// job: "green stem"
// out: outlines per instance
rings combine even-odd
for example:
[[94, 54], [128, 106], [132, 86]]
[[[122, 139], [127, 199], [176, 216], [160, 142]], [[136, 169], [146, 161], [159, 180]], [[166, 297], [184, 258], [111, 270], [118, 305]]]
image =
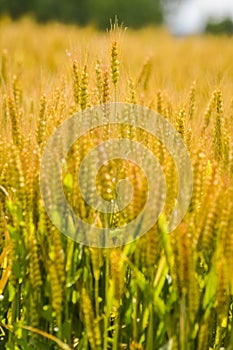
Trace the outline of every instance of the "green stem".
[[98, 319], [99, 315], [99, 283], [98, 279], [95, 279], [94, 294], [95, 292], [95, 304], [96, 316]]
[[186, 308], [185, 297], [186, 299], [185, 295], [184, 295], [181, 301], [180, 310], [180, 349], [183, 350], [187, 350], [186, 343], [186, 317], [185, 306]]
[[119, 347], [118, 341], [119, 331], [119, 327], [118, 316], [117, 314], [115, 321], [114, 333], [113, 346], [112, 350], [118, 350], [118, 345]]
[[135, 342], [137, 342], [138, 334], [137, 316], [138, 306], [138, 288], [139, 287], [135, 286], [135, 300], [136, 298], [135, 304], [133, 322], [133, 338]]
[[154, 348], [153, 339], [154, 338], [153, 335], [153, 328], [154, 324], [153, 315], [153, 305], [151, 304], [150, 303], [149, 310], [150, 308], [149, 313], [150, 315], [149, 320], [148, 333], [146, 345], [146, 350], [150, 350]]
[[109, 250], [107, 247], [106, 251], [106, 255], [105, 272], [105, 305], [104, 307], [105, 311], [104, 322], [104, 346], [103, 350], [107, 350], [108, 346], [108, 328], [109, 314], [108, 305], [108, 301], [107, 294], [108, 296], [109, 278]]

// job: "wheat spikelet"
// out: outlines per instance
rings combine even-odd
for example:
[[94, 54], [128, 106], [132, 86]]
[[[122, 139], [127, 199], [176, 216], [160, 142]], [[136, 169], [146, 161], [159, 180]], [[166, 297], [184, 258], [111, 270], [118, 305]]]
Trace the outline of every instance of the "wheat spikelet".
[[226, 260], [222, 253], [220, 253], [221, 255], [221, 259], [219, 259], [216, 263], [216, 270], [218, 282], [217, 285], [216, 300], [217, 306], [216, 304], [216, 309], [218, 316], [219, 320], [223, 320], [221, 319], [226, 316], [228, 311], [229, 293], [229, 289], [228, 276], [227, 269]]
[[8, 183], [13, 185], [12, 186], [13, 192], [16, 191], [16, 200], [22, 209], [23, 213], [25, 214], [26, 205], [25, 186], [25, 180], [23, 168], [21, 158], [21, 154], [17, 146], [13, 145], [12, 144], [11, 150], [12, 158], [9, 162], [9, 166]]
[[129, 179], [133, 187], [134, 191], [134, 195], [131, 202], [128, 207], [127, 214], [127, 220], [130, 221], [134, 219], [139, 213], [141, 213], [142, 209], [148, 194], [147, 193], [147, 187], [146, 180], [143, 173], [142, 173], [140, 168], [131, 164], [128, 169], [129, 175]]
[[206, 130], [210, 123], [212, 113], [213, 113], [215, 102], [215, 94], [213, 93], [204, 113], [204, 118], [202, 130], [202, 134], [204, 134], [205, 130]]
[[38, 124], [36, 132], [37, 142], [40, 147], [42, 147], [45, 140], [46, 132], [46, 116], [45, 111], [46, 113], [46, 108], [47, 100], [45, 95], [43, 95], [40, 100], [40, 106], [38, 120]]
[[118, 43], [119, 42], [115, 41], [112, 43], [111, 52], [111, 76], [114, 87], [116, 88], [118, 82], [119, 76], [119, 68], [118, 51]]
[[[192, 251], [190, 248], [190, 274], [188, 290], [188, 308], [189, 310], [188, 317], [192, 325], [193, 325], [197, 316], [199, 310], [200, 300], [200, 288], [198, 284], [197, 275], [195, 269], [198, 263], [198, 259], [196, 251], [192, 256]], [[190, 247], [194, 248], [193, 247], [191, 243], [191, 237], [190, 239]]]
[[37, 305], [38, 300], [31, 294], [29, 297], [29, 304], [30, 312], [28, 316], [29, 320], [28, 324], [29, 323], [31, 327], [33, 327], [37, 328], [39, 325], [40, 324], [39, 321], [38, 304]]
[[57, 86], [54, 92], [54, 109], [56, 112], [59, 108], [59, 104], [61, 97], [61, 89], [58, 87]]
[[195, 112], [196, 100], [196, 82], [194, 81], [191, 86], [189, 93], [188, 104], [188, 115], [190, 120], [192, 120], [194, 116]]
[[[213, 163], [207, 162], [205, 178], [205, 186], [203, 189], [203, 198], [202, 203], [197, 202], [200, 204], [199, 209], [197, 212], [193, 211], [194, 220], [195, 228], [195, 233], [193, 238], [195, 242], [195, 244], [200, 244], [202, 238], [201, 237], [206, 220], [207, 216], [207, 212], [209, 211], [209, 207], [206, 206], [206, 203], [213, 203], [215, 197], [216, 185], [219, 181], [219, 175], [216, 170], [216, 167], [211, 164]], [[214, 187], [214, 192], [213, 190]]]
[[80, 88], [79, 73], [78, 64], [77, 60], [74, 60], [73, 63], [73, 91], [74, 101], [77, 108], [79, 106], [80, 98]]
[[214, 153], [217, 160], [218, 160], [222, 159], [223, 153], [223, 146], [222, 133], [223, 113], [223, 107], [222, 94], [221, 90], [216, 90], [214, 93], [214, 98], [216, 110], [216, 117], [215, 122], [213, 139]]
[[58, 274], [55, 263], [53, 262], [49, 262], [48, 279], [49, 277], [51, 292], [51, 304], [53, 309], [56, 313], [57, 320], [60, 320], [60, 317], [62, 310], [63, 292], [62, 287], [60, 283]]
[[136, 244], [137, 258], [138, 261], [140, 260], [140, 264], [139, 261], [138, 264], [138, 265], [143, 266], [147, 266], [147, 250], [146, 248], [148, 244], [148, 241], [146, 235], [143, 235], [137, 242]]
[[130, 79], [129, 77], [128, 82], [129, 96], [130, 97], [126, 98], [126, 102], [130, 103], [135, 104], [137, 103], [136, 90], [135, 85], [131, 77]]
[[86, 109], [88, 106], [88, 78], [87, 67], [85, 64], [82, 70], [79, 88], [79, 104], [82, 110]]
[[160, 252], [162, 248], [162, 246], [159, 235], [157, 225], [155, 225], [152, 229], [148, 231], [145, 238], [146, 238], [146, 243], [144, 248], [146, 256], [145, 259], [145, 266], [149, 268], [154, 266], [158, 263], [160, 255]]
[[49, 120], [53, 115], [53, 123], [55, 127], [56, 127], [62, 123], [64, 114], [66, 113], [65, 109], [66, 99], [64, 91], [65, 89], [65, 84], [63, 83], [61, 88], [57, 87], [56, 88], [53, 95], [52, 108], [52, 112], [50, 116], [49, 115]]
[[23, 164], [24, 172], [25, 184], [26, 206], [26, 210], [31, 213], [32, 217], [33, 223], [36, 223], [39, 215], [38, 211], [39, 191], [39, 184], [38, 182], [39, 176], [38, 172], [40, 155], [39, 146], [35, 145], [34, 151], [30, 152], [29, 153], [30, 143], [27, 139], [27, 146], [23, 150], [21, 154]]
[[95, 67], [96, 79], [96, 86], [98, 98], [99, 103], [102, 103], [102, 99], [103, 85], [102, 71], [101, 66], [101, 62], [98, 60]]
[[[94, 277], [96, 281], [99, 281], [100, 278], [101, 268], [103, 265], [103, 256], [102, 251], [98, 248], [89, 248], [92, 263], [93, 273]], [[98, 242], [97, 243], [98, 245]]]
[[114, 288], [114, 296], [117, 303], [118, 304], [119, 304], [123, 293], [124, 287], [124, 272], [122, 264], [123, 264], [121, 257], [121, 253], [120, 249], [113, 249], [110, 254], [111, 268], [111, 278], [113, 282]]
[[3, 126], [6, 125], [7, 121], [8, 121], [10, 116], [9, 113], [8, 98], [7, 94], [3, 94], [2, 99], [2, 114], [3, 122]]
[[194, 151], [193, 158], [193, 167], [194, 175], [193, 192], [192, 197], [190, 205], [190, 209], [191, 211], [195, 211], [195, 215], [197, 215], [201, 207], [202, 201], [203, 201], [204, 191], [204, 185], [206, 178], [206, 169], [207, 159], [206, 154], [199, 148]]
[[54, 227], [53, 226], [51, 231], [52, 237], [52, 242], [53, 246], [51, 250], [52, 251], [54, 252], [54, 259], [56, 262], [57, 272], [61, 287], [64, 284], [65, 280], [65, 256], [64, 251], [62, 245], [61, 239], [62, 237], [60, 232]]
[[185, 133], [185, 127], [186, 111], [184, 107], [182, 108], [181, 108], [177, 116], [176, 121], [176, 128], [181, 137], [184, 139]]
[[[62, 89], [59, 101], [59, 106], [58, 115], [63, 116], [64, 116], [65, 113], [67, 113], [66, 108], [66, 98], [65, 89], [65, 85], [64, 83], [63, 89]], [[60, 119], [58, 121], [60, 124]]]
[[143, 88], [143, 90], [147, 90], [149, 82], [150, 76], [151, 78], [152, 61], [150, 57], [147, 57], [144, 63], [138, 78], [136, 86], [142, 86]]
[[169, 217], [169, 215], [172, 211], [175, 205], [175, 200], [177, 196], [178, 184], [177, 182], [176, 169], [174, 162], [171, 156], [165, 154], [164, 161], [165, 167], [163, 170], [165, 174], [166, 178], [166, 201], [164, 209], [164, 212], [167, 217]]
[[8, 98], [9, 114], [11, 121], [11, 125], [12, 139], [15, 145], [19, 147], [20, 147], [21, 143], [21, 137], [19, 127], [19, 116], [18, 116], [16, 107], [13, 99], [9, 96]]
[[157, 112], [163, 116], [165, 113], [165, 107], [162, 91], [159, 89], [157, 93]]
[[210, 205], [208, 209], [205, 213], [203, 213], [204, 217], [202, 222], [200, 226], [200, 233], [198, 245], [199, 248], [203, 253], [206, 264], [210, 264], [212, 256], [216, 248], [218, 232], [219, 232], [219, 207], [221, 204], [221, 187], [216, 190], [216, 192], [211, 195], [209, 199], [210, 201]]
[[81, 292], [82, 308], [84, 318], [84, 322], [87, 335], [90, 346], [92, 350], [96, 350], [95, 336], [94, 331], [94, 316], [92, 304], [89, 296], [85, 288], [83, 288]]
[[20, 108], [22, 104], [22, 86], [21, 81], [20, 81], [18, 76], [14, 75], [16, 76], [13, 76], [13, 93], [15, 105], [17, 109], [18, 113], [20, 113]]
[[38, 244], [35, 237], [33, 232], [32, 231], [33, 227], [31, 223], [30, 227], [31, 229], [29, 240], [29, 250], [30, 254], [29, 261], [29, 274], [31, 285], [34, 290], [34, 293], [38, 291], [42, 285], [42, 280], [40, 268], [39, 255], [38, 248]]
[[107, 70], [104, 70], [103, 75], [102, 93], [102, 101], [104, 104], [108, 102], [109, 102], [110, 98], [110, 88], [109, 79], [109, 75]]

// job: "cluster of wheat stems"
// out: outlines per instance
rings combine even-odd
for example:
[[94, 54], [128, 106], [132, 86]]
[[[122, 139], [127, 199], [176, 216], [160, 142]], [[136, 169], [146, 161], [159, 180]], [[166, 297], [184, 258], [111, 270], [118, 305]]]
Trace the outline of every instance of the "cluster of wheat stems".
[[[232, 349], [233, 339], [233, 181], [233, 158], [232, 135], [233, 99], [228, 89], [233, 89], [230, 80], [223, 72], [227, 65], [229, 74], [233, 69], [228, 39], [194, 38], [176, 42], [162, 31], [149, 29], [136, 33], [130, 32], [125, 34], [117, 28], [106, 34], [97, 33], [90, 29], [68, 28], [53, 24], [41, 28], [27, 20], [14, 24], [6, 20], [0, 24], [4, 33], [8, 33], [8, 41], [1, 45], [0, 82], [1, 137], [0, 142], [0, 340], [5, 349], [80, 349], [101, 350], [116, 349], [143, 350], [176, 349], [183, 350]], [[89, 223], [95, 219], [99, 227], [109, 226], [115, 228], [131, 221], [140, 211], [145, 203], [146, 179], [139, 167], [123, 160], [112, 160], [101, 168], [97, 180], [97, 188], [105, 200], [115, 199], [116, 189], [112, 180], [116, 175], [123, 179], [126, 173], [135, 188], [132, 203], [124, 210], [107, 216], [92, 209], [83, 200], [75, 180], [81, 160], [96, 144], [114, 135], [119, 137], [126, 136], [140, 141], [158, 157], [166, 178], [167, 195], [165, 208], [157, 224], [137, 241], [119, 248], [100, 249], [79, 244], [61, 234], [49, 219], [40, 196], [39, 177], [41, 158], [47, 142], [54, 129], [70, 116], [91, 106], [112, 101], [120, 101], [148, 106], [169, 120], [181, 135], [189, 151], [194, 173], [193, 195], [189, 208], [181, 224], [169, 235], [166, 230], [167, 218], [174, 207], [177, 194], [177, 176], [174, 162], [165, 147], [148, 133], [123, 125], [112, 128], [106, 126], [83, 135], [73, 146], [67, 156], [67, 165], [63, 175], [64, 192], [76, 213]], [[216, 56], [216, 66], [203, 57], [202, 46], [206, 45], [215, 56], [220, 43], [225, 48], [226, 57]], [[154, 45], [158, 53], [140, 63], [147, 40]], [[207, 89], [204, 73], [208, 66], [212, 86]], [[73, 47], [65, 53], [68, 37], [80, 50]], [[93, 44], [85, 51], [85, 41], [94, 37]], [[38, 41], [44, 39], [44, 48], [38, 47]], [[197, 61], [195, 70], [192, 63], [192, 54]], [[170, 80], [165, 78], [170, 63]], [[177, 96], [170, 96], [171, 89], [176, 90]]]

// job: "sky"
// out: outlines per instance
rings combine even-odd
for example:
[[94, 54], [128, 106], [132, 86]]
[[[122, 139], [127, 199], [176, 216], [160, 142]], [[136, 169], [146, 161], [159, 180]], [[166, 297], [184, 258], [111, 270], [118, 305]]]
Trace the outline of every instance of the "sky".
[[213, 18], [217, 20], [221, 20], [225, 17], [229, 17], [233, 19], [233, 0], [185, 0], [173, 2], [177, 5], [174, 5], [168, 18], [169, 27], [173, 33], [178, 34], [190, 34], [198, 32], [203, 29], [208, 18]]

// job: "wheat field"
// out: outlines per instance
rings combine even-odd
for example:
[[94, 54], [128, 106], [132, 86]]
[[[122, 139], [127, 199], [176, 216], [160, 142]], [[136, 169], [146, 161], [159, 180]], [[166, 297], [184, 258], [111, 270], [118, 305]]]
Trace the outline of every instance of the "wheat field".
[[[108, 32], [98, 32], [90, 27], [84, 29], [55, 23], [39, 25], [26, 18], [17, 23], [5, 18], [0, 23], [0, 269], [0, 349], [15, 350], [40, 349], [121, 350], [188, 350], [233, 349], [233, 135], [233, 50], [232, 39], [226, 37], [196, 36], [185, 38], [173, 38], [165, 29], [147, 28], [135, 31], [114, 25]], [[174, 162], [162, 143], [133, 128], [127, 130], [129, 137], [137, 138], [157, 156], [166, 177], [167, 195], [164, 210], [156, 224], [142, 237], [125, 246], [101, 249], [80, 244], [60, 233], [48, 217], [40, 194], [39, 177], [42, 155], [51, 134], [67, 118], [92, 106], [118, 101], [145, 106], [159, 113], [175, 127], [189, 151], [194, 177], [192, 198], [187, 213], [177, 228], [171, 233], [167, 233], [167, 218], [175, 203], [177, 192], [177, 179]], [[110, 202], [116, 194], [112, 178], [117, 168], [119, 178], [128, 173], [135, 189], [132, 202], [126, 210], [109, 215], [99, 214], [86, 205], [75, 185], [75, 179], [82, 157], [96, 144], [114, 134], [117, 138], [125, 134], [125, 126], [106, 128], [85, 135], [70, 150], [63, 179], [64, 191], [75, 210], [84, 220], [92, 222], [94, 216], [101, 228], [107, 223], [113, 229], [133, 219], [144, 206], [146, 186], [145, 176], [136, 165], [111, 162], [101, 169], [97, 182], [99, 193]]]

